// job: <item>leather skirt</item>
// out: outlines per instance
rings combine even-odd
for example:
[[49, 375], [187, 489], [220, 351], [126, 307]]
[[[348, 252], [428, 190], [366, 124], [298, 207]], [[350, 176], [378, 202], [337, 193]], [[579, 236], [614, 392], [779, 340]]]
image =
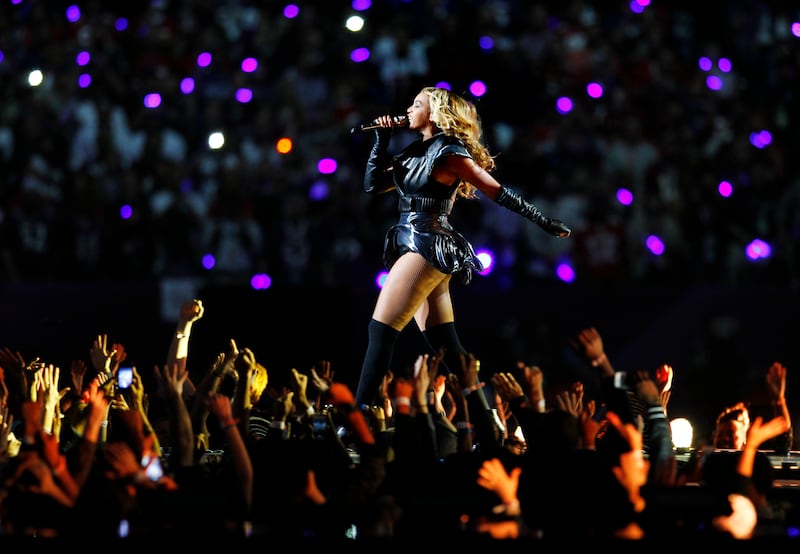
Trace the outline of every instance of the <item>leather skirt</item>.
[[400, 213], [399, 222], [391, 227], [387, 232], [384, 243], [383, 262], [389, 269], [401, 255], [409, 251], [421, 254], [429, 264], [441, 272], [453, 275], [466, 284], [472, 280], [472, 271], [481, 271], [483, 267], [472, 246], [464, 237], [451, 226], [446, 214], [419, 212], [404, 212]]

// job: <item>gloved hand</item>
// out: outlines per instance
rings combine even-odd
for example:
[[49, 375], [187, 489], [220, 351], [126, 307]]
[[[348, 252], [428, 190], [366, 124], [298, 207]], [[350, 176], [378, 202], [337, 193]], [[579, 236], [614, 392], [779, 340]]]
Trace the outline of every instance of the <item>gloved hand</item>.
[[539, 224], [541, 228], [551, 235], [562, 238], [570, 237], [571, 229], [567, 225], [558, 219], [544, 218], [544, 220]]
[[544, 230], [550, 234], [557, 237], [568, 237], [571, 233], [571, 229], [559, 220], [545, 217], [537, 207], [531, 203], [526, 201], [517, 193], [503, 186], [495, 200], [495, 202], [504, 207], [519, 214], [540, 226]]

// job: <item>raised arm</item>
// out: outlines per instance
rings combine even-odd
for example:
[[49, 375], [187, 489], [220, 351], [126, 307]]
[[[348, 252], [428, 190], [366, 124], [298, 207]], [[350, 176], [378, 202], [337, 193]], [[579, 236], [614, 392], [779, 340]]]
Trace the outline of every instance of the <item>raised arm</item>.
[[[189, 341], [193, 324], [204, 316], [204, 307], [201, 300], [197, 299], [193, 299], [183, 303], [180, 310], [174, 334], [171, 339], [166, 361], [166, 367], [173, 367], [176, 363], [180, 368], [185, 369], [189, 350]], [[191, 380], [187, 378], [185, 394], [189, 395], [194, 394], [195, 388]]]
[[786, 386], [787, 368], [780, 363], [776, 361], [769, 367], [766, 377], [766, 382], [771, 404], [773, 408], [775, 417], [783, 417], [788, 424], [787, 430], [770, 442], [775, 444], [777, 450], [790, 451], [793, 443], [793, 428], [789, 410], [785, 396]]

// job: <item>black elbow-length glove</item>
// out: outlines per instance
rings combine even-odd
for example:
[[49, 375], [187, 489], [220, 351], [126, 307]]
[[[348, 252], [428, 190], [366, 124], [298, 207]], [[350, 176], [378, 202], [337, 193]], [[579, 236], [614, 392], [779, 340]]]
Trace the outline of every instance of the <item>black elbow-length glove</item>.
[[496, 203], [506, 208], [519, 214], [540, 226], [543, 230], [552, 235], [558, 237], [568, 237], [571, 233], [571, 229], [562, 221], [544, 216], [537, 207], [523, 199], [519, 194], [503, 186], [495, 200]]

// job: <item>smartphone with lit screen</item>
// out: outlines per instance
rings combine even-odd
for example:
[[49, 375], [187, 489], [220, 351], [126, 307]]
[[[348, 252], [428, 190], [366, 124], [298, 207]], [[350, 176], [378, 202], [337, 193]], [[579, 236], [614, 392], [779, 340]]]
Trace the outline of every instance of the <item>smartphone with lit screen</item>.
[[118, 389], [127, 389], [131, 387], [133, 376], [133, 366], [123, 366], [118, 369], [117, 376], [117, 385]]

